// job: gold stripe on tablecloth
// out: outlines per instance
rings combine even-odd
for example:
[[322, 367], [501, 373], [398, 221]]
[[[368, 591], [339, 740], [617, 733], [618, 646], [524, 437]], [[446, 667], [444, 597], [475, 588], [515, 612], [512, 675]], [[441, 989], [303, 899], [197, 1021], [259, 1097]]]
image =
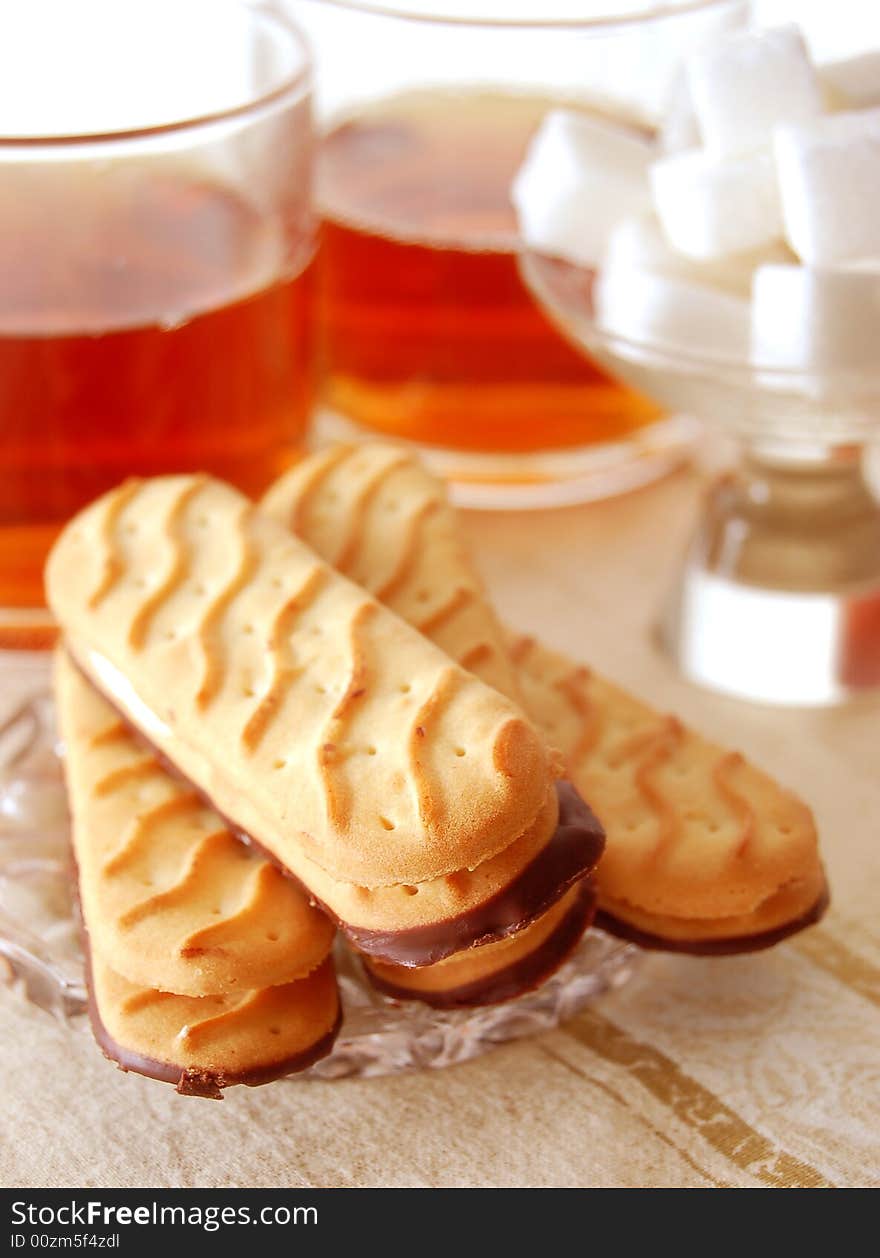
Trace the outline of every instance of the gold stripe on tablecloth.
[[792, 946], [811, 962], [824, 970], [852, 991], [880, 1007], [880, 969], [865, 958], [853, 951], [823, 927], [817, 927], [792, 940]]
[[714, 1187], [723, 1188], [731, 1188], [737, 1185], [714, 1174], [697, 1162], [690, 1152], [674, 1141], [645, 1115], [636, 1109], [624, 1095], [605, 1081], [598, 1079], [595, 1075], [581, 1069], [563, 1055], [556, 1052], [545, 1043], [540, 1046], [543, 1053], [582, 1079], [587, 1080], [590, 1085], [599, 1089], [641, 1123], [651, 1137], [671, 1148], [690, 1168]]
[[678, 1120], [742, 1171], [749, 1173], [765, 1185], [775, 1187], [832, 1187], [836, 1186], [813, 1166], [787, 1152], [757, 1131], [728, 1105], [681, 1068], [669, 1057], [654, 1046], [637, 1039], [615, 1023], [595, 1010], [587, 1010], [565, 1028], [565, 1032], [608, 1062], [623, 1067], [649, 1092], [673, 1113]]

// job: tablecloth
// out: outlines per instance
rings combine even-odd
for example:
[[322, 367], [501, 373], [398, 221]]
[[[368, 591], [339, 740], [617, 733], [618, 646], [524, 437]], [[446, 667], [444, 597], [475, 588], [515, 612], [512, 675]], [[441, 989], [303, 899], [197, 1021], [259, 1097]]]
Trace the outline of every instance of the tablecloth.
[[[502, 1047], [464, 1066], [379, 1079], [324, 1082], [287, 1081], [258, 1089], [231, 1089], [222, 1103], [179, 1097], [168, 1086], [117, 1071], [102, 1058], [88, 1035], [61, 1025], [7, 989], [0, 990], [0, 1046], [5, 1094], [0, 1108], [0, 1184], [19, 1187], [412, 1186], [828, 1186], [880, 1185], [880, 701], [864, 700], [836, 710], [796, 711], [750, 705], [699, 690], [679, 678], [654, 643], [651, 628], [693, 518], [702, 478], [687, 471], [649, 489], [601, 504], [531, 514], [469, 514], [466, 527], [499, 609], [507, 620], [589, 663], [721, 741], [743, 750], [812, 802], [820, 825], [834, 906], [821, 926], [767, 953], [717, 960], [646, 953], [631, 981], [558, 1030]], [[0, 664], [0, 710], [29, 684]]]

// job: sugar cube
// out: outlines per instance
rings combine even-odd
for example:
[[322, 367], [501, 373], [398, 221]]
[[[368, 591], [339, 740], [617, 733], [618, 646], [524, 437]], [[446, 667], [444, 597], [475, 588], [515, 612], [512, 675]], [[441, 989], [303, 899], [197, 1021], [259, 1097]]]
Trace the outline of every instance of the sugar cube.
[[691, 258], [709, 259], [755, 249], [770, 243], [782, 234], [782, 228], [776, 174], [771, 154], [764, 152], [723, 160], [714, 159], [701, 149], [662, 158], [653, 164], [650, 173], [655, 208], [664, 231], [672, 246]]
[[805, 122], [819, 115], [822, 108], [822, 91], [799, 30], [792, 24], [771, 29], [736, 32], [714, 43], [688, 60], [687, 67], [690, 90], [699, 127], [706, 147], [716, 156], [728, 156], [746, 153], [767, 144], [771, 130], [779, 124]]
[[647, 169], [654, 155], [654, 146], [646, 136], [633, 129], [573, 111], [556, 110], [549, 113], [536, 134], [512, 186], [512, 199], [517, 212], [522, 239], [533, 249], [588, 266], [597, 265], [610, 232], [621, 216], [649, 205]]
[[762, 367], [820, 373], [875, 368], [880, 344], [880, 268], [874, 271], [818, 270], [798, 265], [765, 265], [755, 272], [753, 287], [751, 346], [751, 360]]
[[603, 268], [627, 268], [685, 280], [708, 287], [717, 288], [741, 297], [750, 297], [754, 271], [758, 266], [773, 263], [790, 263], [797, 259], [783, 242], [775, 242], [759, 249], [710, 260], [700, 261], [687, 257], [671, 247], [655, 216], [649, 213], [624, 218], [610, 235], [603, 259]]
[[815, 267], [827, 267], [867, 258], [880, 257], [880, 108], [828, 115], [808, 125], [778, 127], [775, 138], [776, 155], [785, 235], [800, 259]]
[[820, 78], [826, 90], [826, 98], [833, 108], [854, 110], [880, 105], [880, 50], [871, 50], [852, 57], [830, 62], [819, 67]]
[[611, 267], [601, 272], [594, 289], [595, 316], [598, 325], [606, 332], [623, 339], [632, 345], [660, 348], [689, 355], [741, 360], [747, 355], [749, 335], [749, 302], [744, 298], [681, 279], [622, 267]]
[[851, 56], [872, 47], [880, 47], [880, 7], [875, 0], [752, 0], [753, 21], [760, 26], [773, 26], [788, 22], [796, 22], [801, 29], [813, 60], [819, 62]]
[[666, 154], [679, 152], [700, 146], [701, 137], [686, 75], [682, 73], [674, 80], [658, 132], [658, 145], [661, 152]]

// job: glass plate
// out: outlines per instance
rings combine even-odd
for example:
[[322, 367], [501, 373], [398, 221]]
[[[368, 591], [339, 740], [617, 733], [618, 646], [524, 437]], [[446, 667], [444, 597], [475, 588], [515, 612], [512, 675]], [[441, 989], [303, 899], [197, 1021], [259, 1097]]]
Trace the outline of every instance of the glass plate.
[[[35, 690], [0, 727], [0, 979], [18, 988], [26, 999], [75, 1028], [87, 1027], [82, 951], [74, 914], [67, 811], [53, 711], [44, 664], [32, 664]], [[417, 1002], [400, 1002], [381, 995], [370, 986], [355, 955], [339, 940], [336, 957], [345, 1014], [342, 1030], [332, 1053], [298, 1078], [329, 1079], [390, 1074], [414, 1068], [441, 1067], [476, 1057], [495, 1045], [552, 1028], [575, 1013], [598, 994], [624, 983], [632, 971], [638, 950], [596, 930], [590, 930], [570, 960], [539, 989], [504, 1005], [469, 1010], [439, 1011]]]

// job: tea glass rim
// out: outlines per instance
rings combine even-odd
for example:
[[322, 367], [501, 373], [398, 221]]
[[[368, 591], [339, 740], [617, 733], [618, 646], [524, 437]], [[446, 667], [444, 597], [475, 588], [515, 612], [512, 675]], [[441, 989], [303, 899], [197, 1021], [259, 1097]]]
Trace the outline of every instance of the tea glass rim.
[[298, 55], [295, 70], [286, 74], [281, 83], [243, 103], [158, 124], [124, 129], [74, 132], [48, 132], [36, 135], [8, 135], [0, 131], [0, 152], [8, 150], [29, 152], [86, 145], [108, 146], [198, 131], [215, 125], [247, 118], [258, 118], [283, 101], [307, 96], [311, 89], [314, 67], [310, 46], [295, 22], [278, 10], [255, 5], [252, 0], [225, 0], [227, 5], [249, 15], [255, 22], [282, 34], [290, 49], [294, 49]]
[[736, 4], [738, 0], [662, 0], [640, 11], [609, 13], [580, 17], [568, 15], [523, 17], [476, 13], [461, 13], [414, 9], [404, 0], [335, 0], [304, 0], [323, 7], [346, 10], [365, 16], [431, 25], [474, 29], [572, 31], [598, 35], [613, 33], [618, 30], [662, 22]]

